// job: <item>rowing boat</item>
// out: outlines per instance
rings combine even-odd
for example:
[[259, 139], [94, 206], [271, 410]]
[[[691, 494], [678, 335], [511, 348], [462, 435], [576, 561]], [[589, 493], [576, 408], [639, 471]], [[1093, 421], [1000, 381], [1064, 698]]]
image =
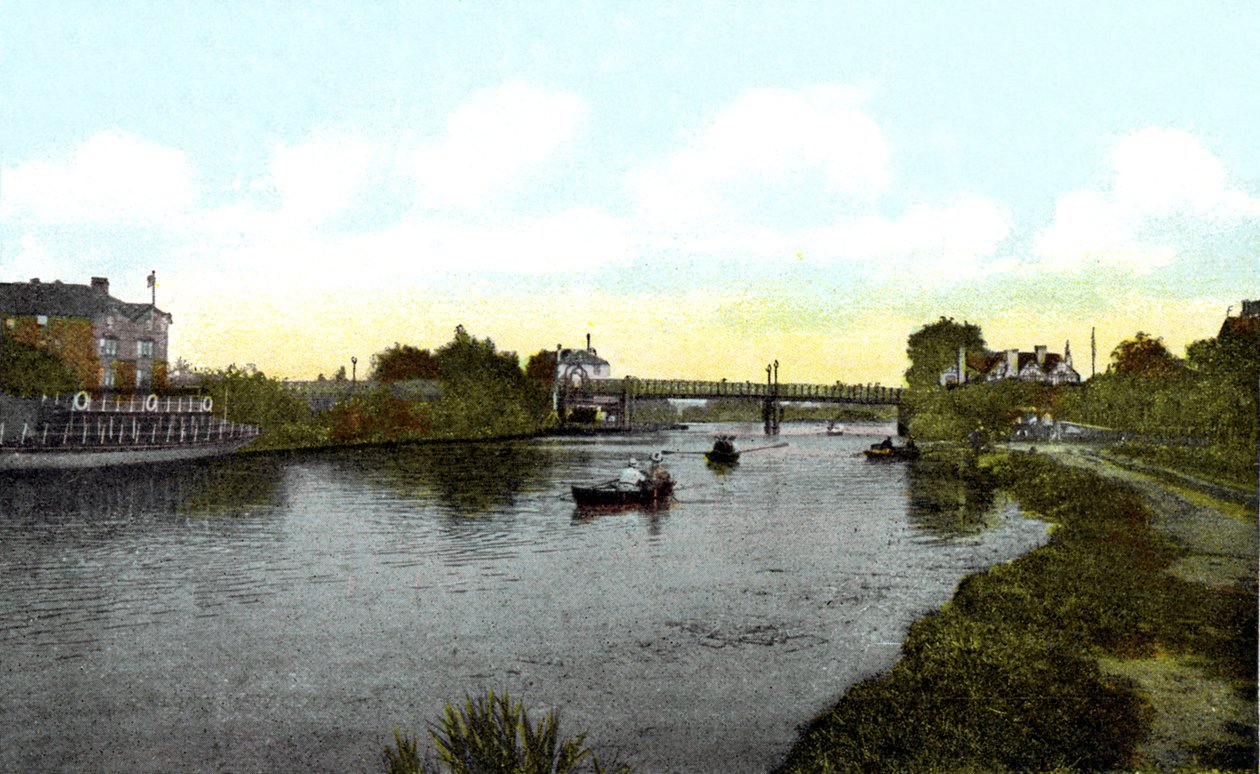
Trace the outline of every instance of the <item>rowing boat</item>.
[[883, 461], [911, 460], [917, 459], [920, 455], [919, 449], [912, 447], [876, 447], [864, 450], [865, 457], [870, 460]]
[[646, 484], [632, 489], [623, 489], [612, 483], [589, 486], [571, 485], [572, 496], [579, 507], [588, 508], [660, 507], [668, 505], [675, 483], [672, 478], [666, 478], [653, 485]]

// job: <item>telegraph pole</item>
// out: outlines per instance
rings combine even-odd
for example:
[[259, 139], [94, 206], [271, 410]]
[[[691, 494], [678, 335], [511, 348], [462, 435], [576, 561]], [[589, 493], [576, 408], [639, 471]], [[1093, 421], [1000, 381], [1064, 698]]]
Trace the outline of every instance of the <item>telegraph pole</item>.
[[1096, 327], [1091, 327], [1091, 378], [1095, 375], [1096, 361], [1096, 340], [1095, 335], [1096, 331]]

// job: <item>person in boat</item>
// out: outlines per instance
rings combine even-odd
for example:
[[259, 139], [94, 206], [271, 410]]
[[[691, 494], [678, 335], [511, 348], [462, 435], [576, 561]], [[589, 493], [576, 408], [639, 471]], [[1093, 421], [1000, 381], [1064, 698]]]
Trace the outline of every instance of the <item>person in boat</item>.
[[913, 438], [909, 438], [906, 443], [904, 447], [907, 451], [917, 451], [918, 449]]
[[869, 448], [876, 450], [890, 450], [894, 447], [890, 436], [885, 438], [882, 442], [873, 445]]
[[714, 443], [712, 451], [723, 454], [732, 454], [735, 450], [733, 442], [734, 436], [726, 436], [722, 435], [717, 437]]
[[647, 476], [647, 480], [650, 485], [654, 487], [659, 486], [670, 479], [670, 475], [663, 464], [663, 456], [662, 452], [658, 451], [652, 454], [650, 460], [650, 467]]
[[627, 466], [622, 471], [616, 485], [618, 489], [625, 491], [630, 491], [638, 488], [647, 480], [640, 469], [637, 459], [632, 457], [628, 462]]

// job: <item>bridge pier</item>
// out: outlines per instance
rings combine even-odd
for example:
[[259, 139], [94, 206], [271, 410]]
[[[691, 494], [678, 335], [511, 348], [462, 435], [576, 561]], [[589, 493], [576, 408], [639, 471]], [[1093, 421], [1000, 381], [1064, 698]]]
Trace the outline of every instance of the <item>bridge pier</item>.
[[632, 421], [634, 397], [631, 379], [627, 378], [623, 381], [624, 387], [621, 403], [621, 415], [619, 423], [619, 427], [624, 431], [630, 431], [632, 428]]

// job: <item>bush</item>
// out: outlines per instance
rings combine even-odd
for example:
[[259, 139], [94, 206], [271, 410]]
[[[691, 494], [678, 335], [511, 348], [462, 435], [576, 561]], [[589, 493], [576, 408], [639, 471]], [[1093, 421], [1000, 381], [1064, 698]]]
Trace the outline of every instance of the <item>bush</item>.
[[[383, 755], [387, 774], [423, 774], [445, 771], [455, 774], [566, 774], [586, 771], [601, 774], [606, 770], [585, 743], [584, 733], [572, 738], [561, 738], [559, 731], [559, 721], [552, 711], [535, 725], [531, 722], [523, 703], [512, 701], [505, 691], [501, 696], [490, 690], [485, 697], [469, 698], [458, 708], [448, 703], [438, 724], [429, 728], [429, 734], [435, 745], [440, 768], [431, 768], [420, 759], [417, 742], [404, 736], [395, 728], [395, 747], [385, 749]], [[622, 774], [629, 774], [629, 767], [621, 766], [610, 770]]]

